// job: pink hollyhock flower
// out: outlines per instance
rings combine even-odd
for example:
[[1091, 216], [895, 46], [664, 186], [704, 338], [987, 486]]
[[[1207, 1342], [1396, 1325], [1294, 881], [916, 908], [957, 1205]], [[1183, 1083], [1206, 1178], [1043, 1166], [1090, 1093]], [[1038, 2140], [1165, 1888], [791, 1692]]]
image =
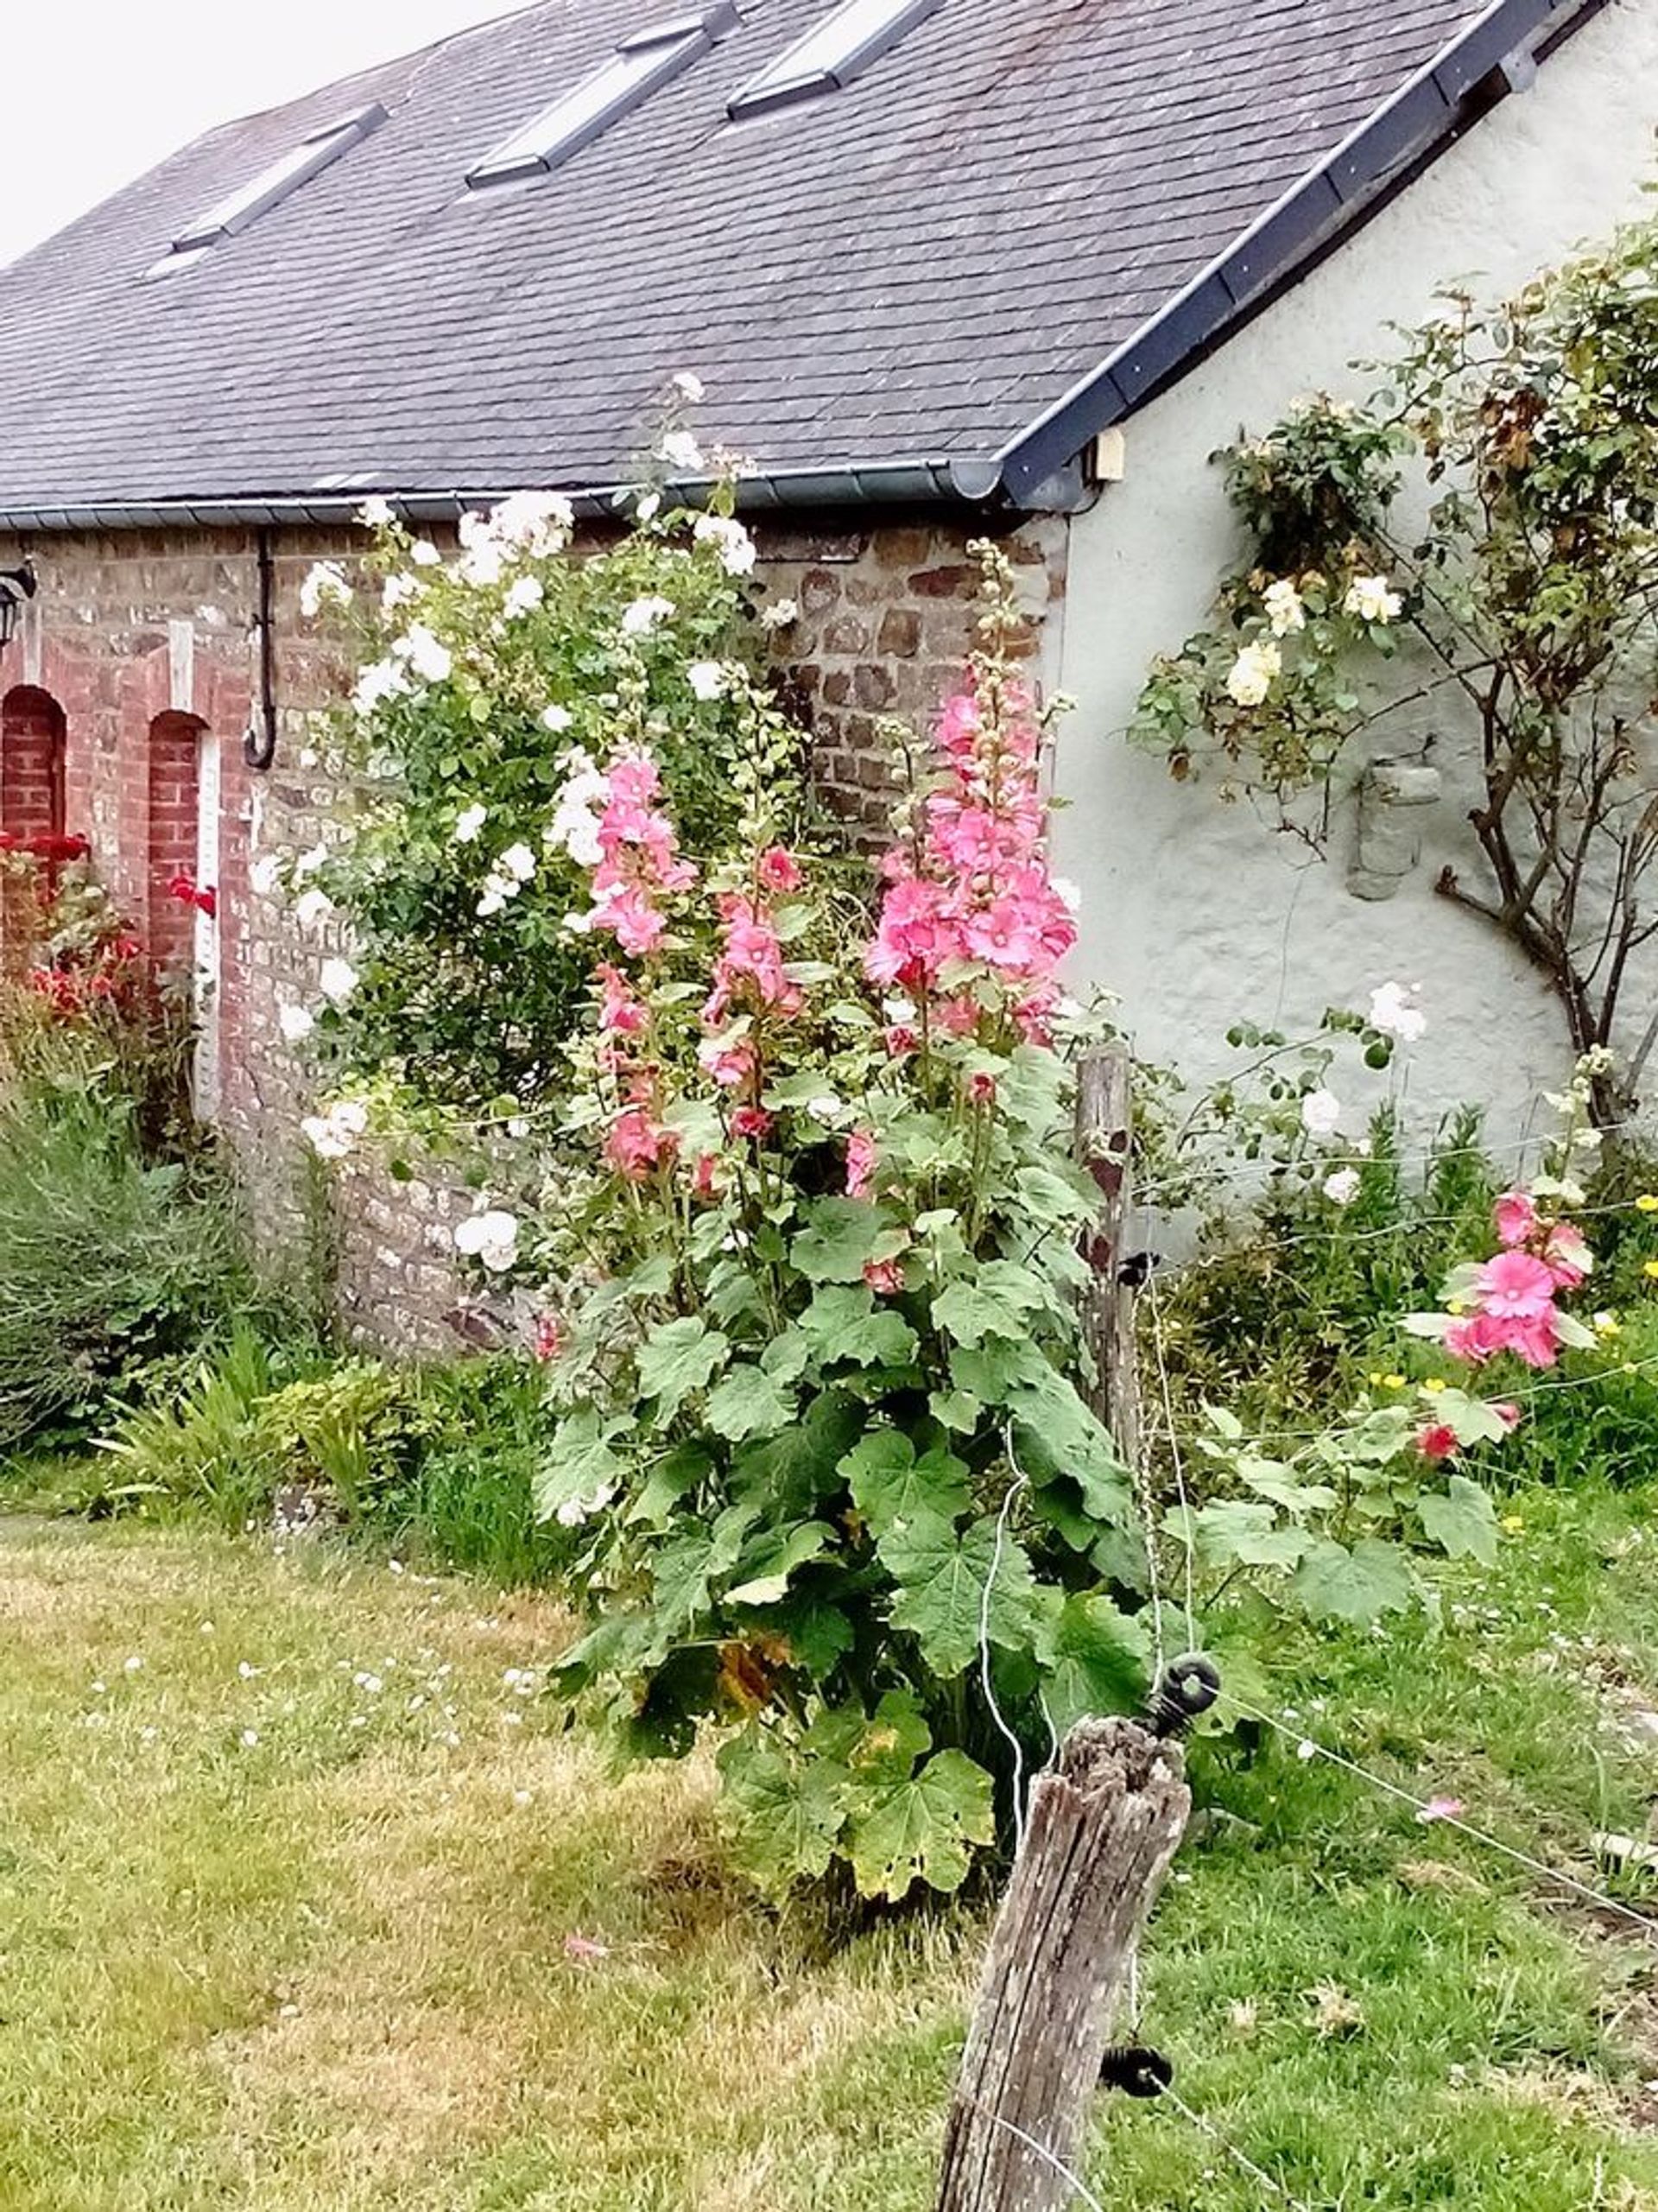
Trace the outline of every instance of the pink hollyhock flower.
[[959, 955], [959, 929], [947, 911], [947, 900], [942, 885], [912, 878], [893, 884], [883, 898], [876, 934], [865, 955], [865, 973], [876, 983], [918, 988], [928, 983], [946, 959]]
[[1506, 1347], [1507, 1334], [1504, 1323], [1487, 1314], [1481, 1312], [1452, 1321], [1446, 1328], [1443, 1339], [1444, 1348], [1452, 1357], [1476, 1366], [1482, 1363]]
[[1563, 1221], [1552, 1226], [1542, 1247], [1541, 1257], [1559, 1289], [1574, 1289], [1581, 1285], [1593, 1268], [1593, 1256], [1577, 1225]]
[[1481, 1266], [1475, 1281], [1483, 1311], [1496, 1318], [1533, 1319], [1552, 1311], [1556, 1282], [1552, 1271], [1545, 1262], [1527, 1252], [1508, 1249]]
[[613, 933], [623, 950], [634, 957], [655, 952], [666, 933], [666, 921], [642, 888], [633, 884], [616, 884], [604, 889], [585, 921], [589, 929]]
[[967, 994], [959, 994], [940, 1001], [934, 1010], [935, 1018], [940, 1028], [946, 1034], [957, 1036], [969, 1036], [977, 1027], [981, 1012], [977, 999]]
[[1042, 954], [1040, 918], [1027, 901], [1009, 895], [993, 899], [988, 906], [969, 917], [963, 930], [966, 949], [972, 957], [990, 966], [1020, 973], [1030, 971]]
[[1552, 1305], [1541, 1314], [1508, 1320], [1504, 1324], [1507, 1333], [1503, 1348], [1513, 1352], [1527, 1365], [1537, 1370], [1550, 1367], [1557, 1363], [1560, 1348], [1558, 1311]]
[[756, 1065], [753, 1046], [746, 1038], [731, 1043], [718, 1036], [705, 1039], [698, 1047], [698, 1062], [716, 1083], [723, 1088], [735, 1089], [742, 1087], [751, 1077]]
[[1454, 1457], [1459, 1447], [1456, 1432], [1447, 1423], [1427, 1424], [1415, 1437], [1416, 1448], [1424, 1457], [1433, 1461], [1440, 1461]]
[[773, 1116], [763, 1108], [752, 1105], [745, 1105], [736, 1109], [731, 1115], [731, 1126], [734, 1134], [740, 1138], [763, 1140], [773, 1128]]
[[598, 1024], [604, 1032], [632, 1035], [639, 1034], [647, 1027], [648, 1010], [634, 992], [626, 977], [611, 964], [601, 964], [597, 972], [603, 992]]
[[795, 857], [785, 847], [779, 846], [769, 848], [760, 855], [756, 865], [758, 879], [763, 887], [772, 891], [790, 892], [800, 889], [805, 881], [804, 875]]
[[902, 1024], [892, 1024], [884, 1030], [884, 1043], [889, 1054], [895, 1057], [902, 1057], [916, 1050], [920, 1041], [917, 1032], [910, 1027]]
[[612, 1166], [630, 1181], [641, 1181], [678, 1150], [679, 1134], [657, 1124], [647, 1112], [636, 1107], [624, 1113], [611, 1128], [606, 1141], [605, 1152]]
[[1048, 984], [1026, 997], [1014, 1010], [1015, 1021], [1025, 1042], [1046, 1046], [1052, 1043], [1051, 1022], [1063, 996], [1057, 985]]
[[961, 694], [952, 699], [942, 710], [937, 730], [937, 742], [943, 751], [958, 762], [971, 759], [981, 732], [982, 719], [978, 702], [971, 694]]
[[722, 897], [718, 906], [725, 926], [723, 945], [715, 969], [715, 992], [710, 1003], [728, 1004], [735, 985], [744, 979], [751, 981], [763, 1005], [782, 1005], [791, 1010], [799, 1004], [799, 993], [791, 988], [784, 974], [781, 944], [769, 916], [749, 900], [735, 894]]
[[878, 1296], [895, 1295], [902, 1290], [903, 1279], [901, 1264], [895, 1259], [866, 1262], [863, 1270], [864, 1281]]
[[996, 1079], [987, 1073], [981, 1071], [970, 1075], [965, 1086], [965, 1095], [971, 1105], [977, 1106], [989, 1106], [994, 1102], [997, 1093]]
[[846, 1160], [846, 1195], [854, 1198], [866, 1198], [871, 1195], [873, 1176], [876, 1160], [875, 1142], [871, 1132], [863, 1128], [853, 1131], [848, 1140]]
[[715, 1154], [705, 1152], [697, 1157], [693, 1172], [692, 1188], [693, 1196], [700, 1200], [712, 1200], [718, 1194], [716, 1176], [718, 1163]]
[[565, 1339], [561, 1324], [557, 1317], [550, 1314], [541, 1314], [535, 1321], [532, 1340], [532, 1353], [536, 1361], [546, 1364], [557, 1358], [563, 1349]]
[[1503, 1245], [1510, 1249], [1524, 1245], [1539, 1226], [1534, 1201], [1527, 1191], [1516, 1188], [1498, 1197], [1494, 1210], [1497, 1232]]

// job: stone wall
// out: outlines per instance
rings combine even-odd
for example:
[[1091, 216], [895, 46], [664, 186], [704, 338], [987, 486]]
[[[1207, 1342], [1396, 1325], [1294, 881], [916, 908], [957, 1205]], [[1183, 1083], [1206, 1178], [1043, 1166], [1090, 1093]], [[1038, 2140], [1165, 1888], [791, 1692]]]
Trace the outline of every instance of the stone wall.
[[[41, 581], [18, 637], [0, 662], [0, 714], [35, 745], [47, 700], [65, 719], [65, 827], [90, 836], [99, 868], [122, 906], [168, 955], [193, 956], [207, 980], [203, 1011], [215, 1112], [239, 1166], [262, 1262], [272, 1275], [298, 1274], [321, 1245], [332, 1248], [343, 1320], [363, 1339], [405, 1348], [452, 1349], [460, 1283], [452, 1266], [451, 1230], [469, 1201], [440, 1177], [403, 1182], [354, 1161], [326, 1192], [298, 1131], [309, 1105], [304, 1067], [280, 1033], [283, 1005], [315, 1004], [320, 961], [348, 949], [337, 922], [301, 932], [282, 894], [257, 889], [262, 856], [308, 850], [351, 802], [319, 766], [309, 717], [339, 696], [346, 674], [298, 615], [299, 586], [315, 561], [351, 556], [356, 533], [287, 530], [273, 534], [277, 748], [268, 773], [249, 767], [242, 746], [257, 693], [258, 543], [252, 532], [185, 529], [38, 536], [25, 547], [0, 535], [0, 567], [29, 554]], [[901, 715], [921, 727], [956, 681], [971, 634], [976, 584], [966, 525], [897, 519], [814, 528], [782, 523], [756, 528], [769, 594], [794, 596], [801, 618], [776, 638], [779, 668], [808, 727], [821, 786], [861, 843], [878, 843], [890, 805], [876, 729], [882, 715]], [[1025, 583], [1026, 649], [1039, 681], [1054, 681], [1067, 542], [1064, 523], [1029, 523], [1005, 542]], [[190, 942], [191, 910], [168, 897], [167, 879], [182, 871], [217, 890], [217, 922]]]

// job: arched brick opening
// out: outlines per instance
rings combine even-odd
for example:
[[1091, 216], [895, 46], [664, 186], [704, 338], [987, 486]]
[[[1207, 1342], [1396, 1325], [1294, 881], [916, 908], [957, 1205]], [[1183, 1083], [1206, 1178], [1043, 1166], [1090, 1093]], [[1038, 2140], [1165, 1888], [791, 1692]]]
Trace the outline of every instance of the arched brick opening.
[[181, 874], [197, 882], [199, 861], [200, 752], [206, 726], [196, 715], [168, 711], [155, 717], [149, 730], [146, 857], [148, 941], [154, 958], [168, 966], [189, 966], [196, 942], [195, 909], [171, 894], [168, 884]]
[[64, 776], [66, 726], [63, 710], [47, 691], [27, 685], [12, 688], [0, 700], [0, 830], [17, 838], [60, 837], [65, 833]]

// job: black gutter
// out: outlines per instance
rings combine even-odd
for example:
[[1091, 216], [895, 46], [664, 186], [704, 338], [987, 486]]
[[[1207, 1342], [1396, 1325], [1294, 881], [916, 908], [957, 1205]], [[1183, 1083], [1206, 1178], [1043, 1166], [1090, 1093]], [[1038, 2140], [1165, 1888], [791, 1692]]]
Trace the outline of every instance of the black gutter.
[[1606, 3], [1599, 0], [1493, 0], [1482, 15], [1099, 366], [1003, 449], [997, 457], [1003, 491], [1016, 505], [1026, 502], [1042, 482], [1076, 461], [1094, 437], [1168, 385], [1241, 326], [1467, 127], [1528, 78], [1530, 48], [1544, 31], [1550, 53]]

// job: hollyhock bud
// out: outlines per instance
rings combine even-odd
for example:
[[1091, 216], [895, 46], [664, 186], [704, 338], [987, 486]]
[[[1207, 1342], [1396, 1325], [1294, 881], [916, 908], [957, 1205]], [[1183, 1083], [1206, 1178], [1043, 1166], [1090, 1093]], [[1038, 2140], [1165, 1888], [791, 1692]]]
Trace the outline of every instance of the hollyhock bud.
[[895, 1295], [903, 1289], [903, 1278], [902, 1266], [896, 1259], [866, 1262], [862, 1271], [864, 1282], [877, 1296]]

